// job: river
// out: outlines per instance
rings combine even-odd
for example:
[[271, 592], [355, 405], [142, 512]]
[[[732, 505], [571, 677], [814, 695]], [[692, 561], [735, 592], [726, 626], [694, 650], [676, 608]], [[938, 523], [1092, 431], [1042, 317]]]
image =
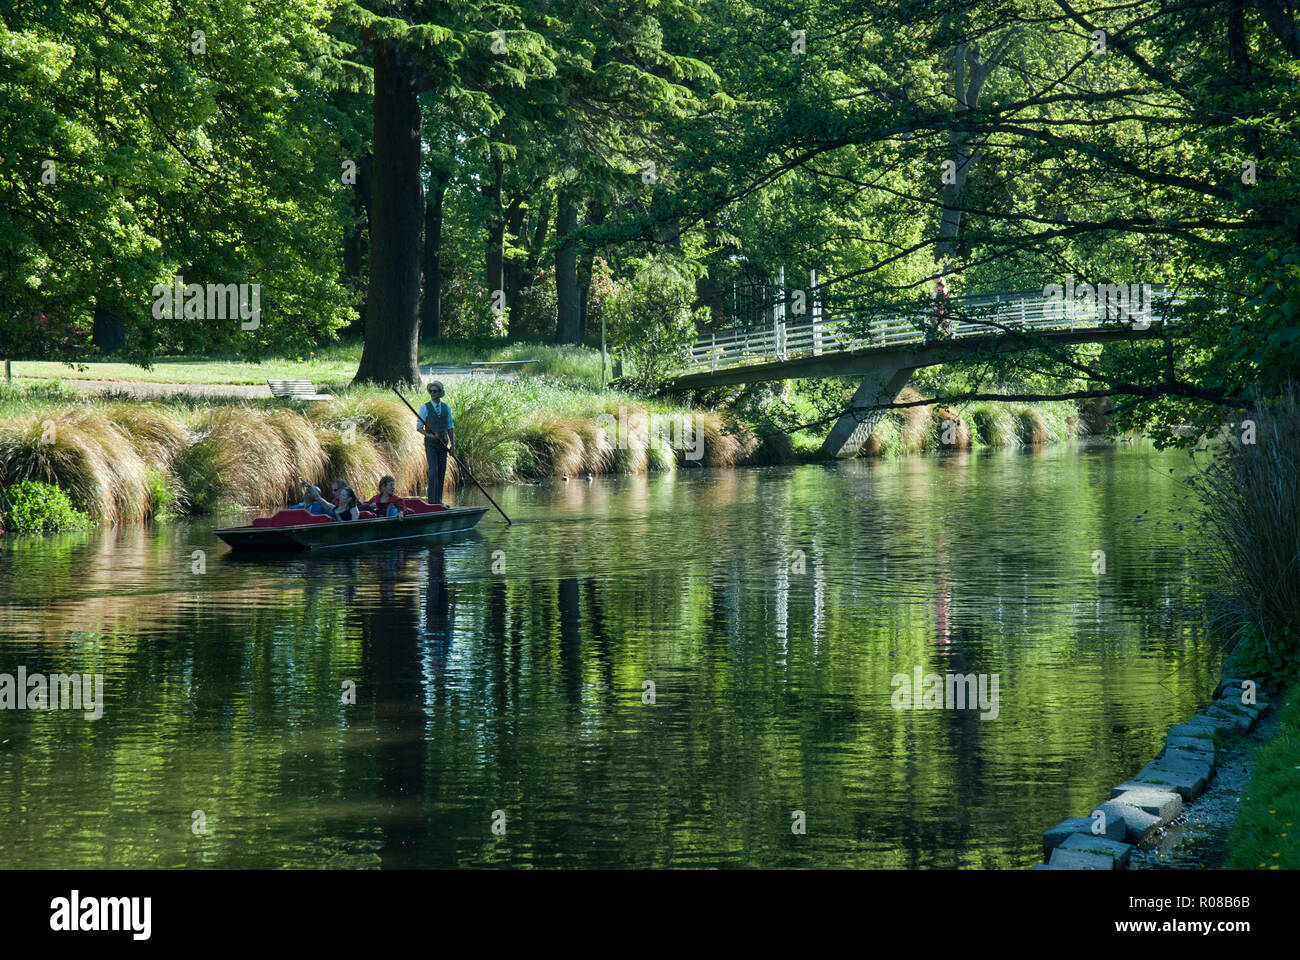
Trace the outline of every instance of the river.
[[[459, 539], [237, 562], [203, 520], [38, 538], [0, 538], [0, 673], [103, 675], [102, 717], [74, 710], [0, 710], [0, 867], [710, 867], [1017, 868], [1041, 859], [1040, 831], [1099, 802], [1155, 755], [1167, 726], [1196, 710], [1213, 686], [1215, 647], [1201, 627], [1203, 565], [1187, 489], [1188, 456], [1139, 444], [1052, 447], [780, 468], [705, 470], [504, 488], [493, 494], [516, 521], [510, 528], [492, 514]], [[983, 710], [901, 704], [893, 677], [974, 673], [990, 685]]]

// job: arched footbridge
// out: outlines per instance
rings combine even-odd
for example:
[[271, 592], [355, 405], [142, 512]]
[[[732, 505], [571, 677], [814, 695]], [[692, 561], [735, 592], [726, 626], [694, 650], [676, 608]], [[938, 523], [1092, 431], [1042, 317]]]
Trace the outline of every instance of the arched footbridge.
[[879, 407], [893, 402], [918, 368], [998, 353], [1031, 350], [1046, 344], [1104, 343], [1161, 336], [1163, 323], [1186, 298], [1171, 296], [1162, 286], [1129, 284], [1133, 298], [1112, 295], [1115, 284], [1088, 298], [1055, 299], [1038, 290], [994, 293], [948, 300], [941, 328], [936, 308], [912, 308], [869, 316], [850, 314], [822, 317], [815, 310], [809, 320], [791, 324], [778, 320], [765, 327], [707, 333], [693, 344], [687, 366], [665, 388], [671, 392], [768, 381], [831, 376], [862, 376], [849, 408], [835, 423], [822, 448], [835, 457], [854, 457], [885, 413]]

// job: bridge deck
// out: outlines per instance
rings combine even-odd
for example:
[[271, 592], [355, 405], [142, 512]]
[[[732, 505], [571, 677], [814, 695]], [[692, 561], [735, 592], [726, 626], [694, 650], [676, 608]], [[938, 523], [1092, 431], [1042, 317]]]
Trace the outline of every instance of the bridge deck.
[[[974, 338], [987, 339], [1000, 326], [1023, 332], [1068, 334], [1109, 329], [1144, 331], [1168, 307], [1185, 301], [1171, 298], [1160, 286], [1131, 284], [1133, 297], [1108, 295], [1081, 300], [1052, 299], [1039, 292], [996, 294], [950, 300], [943, 319], [936, 309], [912, 309], [873, 316], [847, 315], [824, 317], [816, 315], [795, 325], [776, 320], [770, 327], [703, 336], [693, 344], [688, 361], [674, 386], [684, 385], [683, 380], [699, 383], [736, 368], [762, 366], [767, 376], [750, 376], [726, 382], [790, 378], [776, 374], [782, 366], [797, 359], [853, 355], [862, 358], [894, 349]], [[936, 323], [947, 318], [951, 335], [937, 331]], [[795, 374], [796, 376], [837, 375], [827, 372]]]

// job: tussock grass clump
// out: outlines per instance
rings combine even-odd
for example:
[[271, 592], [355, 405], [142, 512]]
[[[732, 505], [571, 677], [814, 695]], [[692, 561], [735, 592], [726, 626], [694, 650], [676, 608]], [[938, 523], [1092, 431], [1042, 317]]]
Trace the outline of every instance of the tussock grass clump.
[[137, 521], [147, 517], [151, 498], [145, 465], [123, 433], [112, 422], [87, 407], [63, 410], [52, 409], [0, 423], [0, 484], [8, 485], [27, 480], [53, 484], [67, 492], [73, 504], [96, 520], [112, 523]]
[[970, 425], [962, 415], [951, 407], [935, 406], [932, 411], [929, 434], [926, 442], [927, 448], [942, 450], [956, 450], [969, 449], [972, 444], [972, 433]]
[[[394, 476], [399, 491], [423, 489], [427, 482], [427, 471], [423, 438], [415, 429], [415, 418], [397, 398], [369, 389], [348, 390], [335, 399], [308, 411], [314, 422], [345, 432], [353, 432], [367, 436], [386, 465], [386, 471]], [[362, 485], [356, 489], [360, 497], [362, 487], [371, 495], [382, 473], [348, 480]]]
[[1236, 438], [1217, 450], [1213, 460], [1192, 482], [1204, 505], [1203, 521], [1213, 534], [1214, 558], [1219, 585], [1214, 594], [1215, 624], [1236, 640], [1240, 660], [1248, 669], [1293, 678], [1300, 653], [1300, 399], [1295, 386], [1256, 416], [1256, 443], [1243, 443]]
[[[449, 397], [454, 413], [456, 457], [464, 461], [469, 470], [482, 483], [505, 482], [514, 478], [517, 466], [527, 448], [516, 433], [520, 412], [509, 392], [486, 384], [470, 381], [457, 384], [453, 395]], [[448, 473], [452, 483], [459, 487], [471, 483], [458, 468], [455, 459], [448, 458]], [[419, 459], [423, 462], [422, 439]]]
[[1115, 405], [1113, 398], [1109, 397], [1096, 397], [1080, 399], [1078, 406], [1080, 421], [1079, 434], [1100, 436], [1105, 432]]
[[331, 478], [340, 478], [353, 488], [359, 499], [365, 499], [373, 493], [380, 477], [390, 472], [387, 459], [373, 439], [360, 429], [325, 427], [320, 430], [321, 446], [326, 458], [325, 475]]
[[977, 439], [982, 443], [989, 446], [1018, 446], [1020, 442], [1017, 420], [1007, 406], [1000, 403], [982, 402], [970, 406], [967, 411]]
[[597, 425], [594, 420], [585, 417], [574, 420], [571, 425], [582, 440], [584, 449], [583, 468], [587, 473], [598, 474], [609, 472], [613, 459], [613, 449], [614, 441], [604, 429]]
[[279, 434], [293, 468], [290, 486], [284, 492], [287, 502], [296, 502], [301, 495], [301, 489], [296, 481], [298, 476], [313, 482], [324, 483], [328, 481], [327, 472], [329, 459], [322, 445], [318, 429], [309, 421], [295, 411], [288, 409], [276, 409], [267, 416], [267, 421]]
[[1013, 410], [1018, 438], [1022, 444], [1044, 444], [1056, 439], [1053, 435], [1044, 416], [1037, 408], [1029, 406], [1020, 406]]
[[674, 472], [677, 468], [677, 454], [668, 438], [661, 434], [652, 434], [648, 439], [646, 446], [646, 462], [648, 470], [660, 472]]
[[871, 434], [859, 450], [859, 456], [874, 457], [881, 457], [897, 451], [899, 439], [899, 423], [898, 418], [886, 414], [877, 423]]
[[246, 406], [224, 406], [210, 409], [201, 415], [191, 443], [175, 458], [175, 472], [185, 491], [190, 511], [202, 513], [233, 506], [269, 506], [284, 503], [284, 492], [296, 482], [296, 467], [282, 434], [263, 412]]
[[703, 464], [710, 467], [729, 467], [735, 465], [754, 453], [758, 445], [757, 436], [746, 426], [736, 422], [730, 422], [717, 412], [705, 410], [697, 413], [694, 422], [695, 429], [703, 432], [704, 437]]
[[[930, 430], [931, 408], [924, 406], [914, 406], [891, 411], [897, 418], [899, 427], [896, 452], [910, 454], [920, 453], [924, 450], [927, 436]], [[898, 397], [898, 402], [911, 402], [921, 399], [921, 395], [913, 388], [908, 386], [903, 388]]]
[[154, 405], [119, 400], [101, 407], [104, 415], [128, 438], [136, 452], [154, 469], [168, 470], [173, 459], [190, 441], [190, 430], [183, 416], [174, 411]]
[[521, 439], [532, 451], [531, 464], [536, 476], [577, 476], [583, 469], [586, 450], [583, 439], [568, 419], [552, 414], [541, 414], [530, 418], [521, 428]]

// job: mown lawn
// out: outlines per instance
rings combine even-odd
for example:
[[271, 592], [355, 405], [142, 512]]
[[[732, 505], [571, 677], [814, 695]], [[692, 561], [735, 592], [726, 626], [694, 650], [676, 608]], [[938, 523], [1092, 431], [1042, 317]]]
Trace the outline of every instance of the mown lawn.
[[[363, 349], [359, 338], [317, 348], [313, 353], [299, 357], [274, 357], [258, 363], [227, 357], [169, 357], [157, 359], [149, 369], [127, 363], [107, 362], [72, 365], [49, 361], [12, 361], [14, 380], [28, 386], [35, 379], [64, 380], [111, 380], [197, 384], [260, 384], [269, 379], [309, 379], [318, 385], [339, 388], [352, 381]], [[501, 340], [447, 341], [420, 346], [419, 363], [466, 365], [474, 361], [519, 360], [538, 359], [535, 372], [598, 385], [600, 378], [599, 351], [584, 347]]]

